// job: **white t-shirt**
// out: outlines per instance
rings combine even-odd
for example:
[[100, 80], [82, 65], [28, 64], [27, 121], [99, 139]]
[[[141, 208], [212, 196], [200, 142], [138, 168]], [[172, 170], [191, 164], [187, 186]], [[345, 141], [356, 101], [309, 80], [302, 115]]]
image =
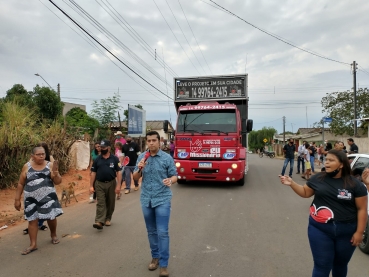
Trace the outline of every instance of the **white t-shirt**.
[[308, 149], [306, 149], [305, 148], [304, 153], [306, 156], [305, 161], [311, 162], [310, 161], [310, 154]]

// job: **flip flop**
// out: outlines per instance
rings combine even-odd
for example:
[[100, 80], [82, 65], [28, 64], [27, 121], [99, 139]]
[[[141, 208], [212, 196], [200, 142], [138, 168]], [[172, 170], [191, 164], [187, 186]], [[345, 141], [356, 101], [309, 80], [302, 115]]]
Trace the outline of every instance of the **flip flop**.
[[39, 248], [32, 248], [34, 249], [28, 248], [24, 249], [21, 253], [21, 255], [27, 255], [37, 250]]
[[53, 239], [51, 241], [52, 244], [59, 244], [60, 242], [61, 241], [57, 238]]
[[49, 228], [48, 227], [44, 225], [43, 225], [39, 227], [40, 230], [45, 231]]

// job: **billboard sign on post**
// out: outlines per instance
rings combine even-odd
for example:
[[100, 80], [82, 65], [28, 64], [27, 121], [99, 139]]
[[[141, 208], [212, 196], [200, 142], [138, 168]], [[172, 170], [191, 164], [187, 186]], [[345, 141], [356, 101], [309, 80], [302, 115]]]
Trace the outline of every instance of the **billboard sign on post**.
[[128, 135], [132, 136], [133, 137], [144, 137], [146, 134], [146, 111], [131, 105], [128, 105]]

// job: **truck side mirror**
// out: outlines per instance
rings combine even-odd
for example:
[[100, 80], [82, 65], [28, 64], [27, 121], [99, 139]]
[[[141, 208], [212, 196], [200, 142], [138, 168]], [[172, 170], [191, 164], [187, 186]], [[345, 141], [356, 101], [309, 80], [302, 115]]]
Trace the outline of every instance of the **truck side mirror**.
[[164, 120], [163, 125], [163, 129], [166, 134], [168, 132], [168, 128], [169, 122], [168, 120]]
[[251, 132], [253, 127], [253, 120], [252, 119], [248, 119], [246, 123], [246, 129], [247, 133]]

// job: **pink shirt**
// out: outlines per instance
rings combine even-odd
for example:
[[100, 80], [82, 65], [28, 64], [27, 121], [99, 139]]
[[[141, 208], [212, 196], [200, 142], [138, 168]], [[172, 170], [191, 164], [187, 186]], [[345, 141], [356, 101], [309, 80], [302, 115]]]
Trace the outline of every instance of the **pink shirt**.
[[116, 143], [117, 142], [121, 142], [123, 146], [125, 143], [126, 145], [126, 141], [122, 136], [120, 139], [116, 139], [115, 142]]

